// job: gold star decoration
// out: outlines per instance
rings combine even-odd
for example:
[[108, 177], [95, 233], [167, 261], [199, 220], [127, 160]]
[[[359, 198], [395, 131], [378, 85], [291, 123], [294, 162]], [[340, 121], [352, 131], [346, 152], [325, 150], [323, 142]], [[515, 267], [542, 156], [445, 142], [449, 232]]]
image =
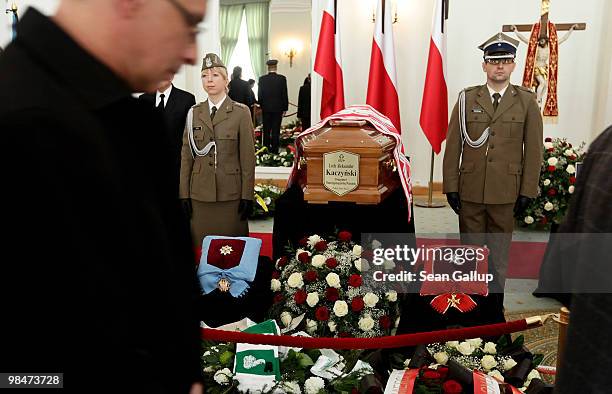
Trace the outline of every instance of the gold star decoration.
[[459, 306], [461, 300], [457, 298], [457, 296], [456, 294], [452, 294], [450, 298], [446, 299], [449, 304], [449, 306], [451, 306], [455, 307]]
[[229, 255], [233, 252], [233, 248], [232, 247], [228, 245], [224, 245], [224, 246], [220, 248], [220, 253], [225, 256], [228, 255]]

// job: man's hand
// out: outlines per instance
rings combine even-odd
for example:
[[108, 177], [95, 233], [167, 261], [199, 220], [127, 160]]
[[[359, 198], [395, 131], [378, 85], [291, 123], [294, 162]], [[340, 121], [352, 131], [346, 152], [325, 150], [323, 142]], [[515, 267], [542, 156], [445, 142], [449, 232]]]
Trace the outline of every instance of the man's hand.
[[531, 199], [527, 197], [520, 195], [519, 195], [516, 201], [514, 208], [514, 216], [521, 215], [530, 204], [531, 203]]
[[187, 198], [188, 199], [182, 199], [180, 200], [183, 211], [186, 216], [186, 217], [190, 219], [192, 216], [192, 205], [191, 200]]
[[243, 221], [248, 219], [252, 212], [253, 206], [253, 201], [251, 200], [241, 199], [239, 204], [238, 213], [241, 214], [240, 219], [241, 220]]
[[449, 192], [451, 193], [446, 193], [447, 200], [449, 205], [457, 215], [459, 215], [461, 207], [461, 202], [460, 198], [459, 193], [455, 192]]
[[202, 384], [203, 383], [194, 383], [191, 387], [189, 394], [203, 394], [204, 392], [204, 388]]

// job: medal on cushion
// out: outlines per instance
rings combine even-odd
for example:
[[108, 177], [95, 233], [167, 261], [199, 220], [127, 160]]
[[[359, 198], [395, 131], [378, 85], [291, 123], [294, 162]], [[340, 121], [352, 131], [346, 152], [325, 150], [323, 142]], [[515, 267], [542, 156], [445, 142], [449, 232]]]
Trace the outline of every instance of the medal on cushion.
[[222, 292], [227, 292], [229, 291], [231, 286], [231, 282], [226, 278], [221, 278], [218, 283], [218, 289]]

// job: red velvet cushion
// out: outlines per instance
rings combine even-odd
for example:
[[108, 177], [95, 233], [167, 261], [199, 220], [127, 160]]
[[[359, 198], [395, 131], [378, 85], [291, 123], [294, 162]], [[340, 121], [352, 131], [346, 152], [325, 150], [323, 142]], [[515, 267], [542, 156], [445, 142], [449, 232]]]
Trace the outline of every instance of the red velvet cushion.
[[[230, 269], [239, 265], [247, 241], [236, 239], [213, 239], [210, 243], [208, 250], [207, 263], [221, 269]], [[226, 254], [221, 253], [222, 249], [226, 250]], [[232, 251], [228, 251], [230, 247]]]

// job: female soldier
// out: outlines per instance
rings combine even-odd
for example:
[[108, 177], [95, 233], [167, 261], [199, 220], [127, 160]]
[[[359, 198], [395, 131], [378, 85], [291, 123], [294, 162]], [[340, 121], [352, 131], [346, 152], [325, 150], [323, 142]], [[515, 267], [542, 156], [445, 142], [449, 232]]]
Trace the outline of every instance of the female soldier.
[[179, 195], [186, 212], [192, 219], [192, 231], [196, 245], [200, 246], [205, 235], [248, 236], [248, 217], [252, 208], [255, 166], [253, 128], [249, 109], [245, 105], [232, 101], [227, 95], [228, 77], [226, 68], [217, 55], [210, 53], [203, 59], [202, 74], [203, 89], [209, 94], [207, 100], [192, 107], [187, 116], [181, 155], [180, 189]]

